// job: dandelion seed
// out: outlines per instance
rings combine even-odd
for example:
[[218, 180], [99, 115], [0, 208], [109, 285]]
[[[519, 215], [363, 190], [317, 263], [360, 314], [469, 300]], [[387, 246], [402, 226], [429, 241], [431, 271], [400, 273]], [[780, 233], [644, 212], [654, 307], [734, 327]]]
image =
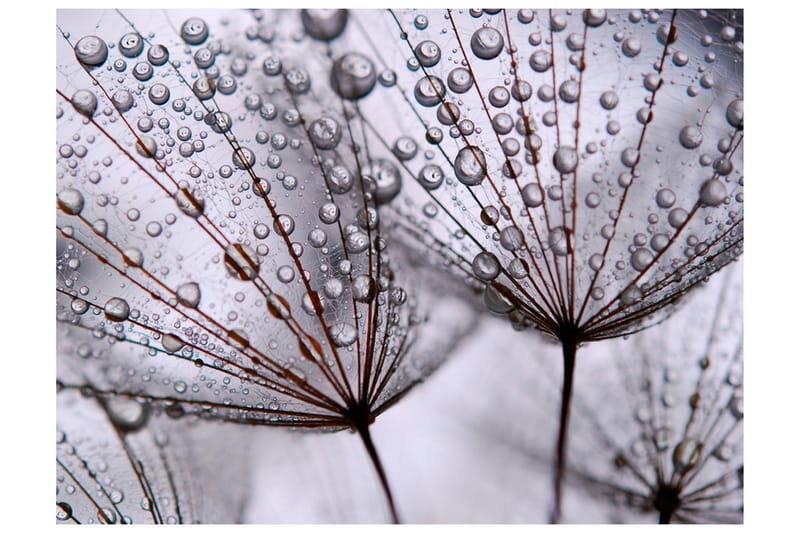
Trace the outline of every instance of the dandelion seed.
[[[731, 26], [741, 38], [741, 11], [608, 11], [603, 17], [588, 11], [540, 11], [533, 17], [507, 10], [471, 14], [463, 10], [423, 11], [429, 23], [422, 31], [412, 23], [418, 12], [392, 11], [383, 19], [364, 13], [360, 27], [383, 28], [380, 33], [399, 35], [393, 50], [375, 42], [374, 32], [348, 33], [345, 37], [379, 51], [382, 58], [413, 57], [416, 46], [429, 40], [452, 52], [450, 60], [412, 69], [398, 69], [395, 91], [362, 103], [360, 114], [375, 143], [390, 147], [396, 138], [376, 121], [379, 107], [409, 110], [396, 116], [400, 135], [427, 139], [426, 157], [396, 161], [410, 182], [392, 205], [396, 225], [420, 243], [428, 255], [486, 291], [501, 292], [514, 307], [507, 314], [517, 329], [533, 326], [562, 343], [565, 369], [552, 520], [558, 521], [575, 353], [579, 345], [633, 333], [665, 318], [686, 292], [741, 255], [743, 229], [743, 153], [742, 42], [712, 38]], [[482, 214], [492, 207], [523, 235], [522, 247], [503, 247], [496, 227], [485, 223]], [[443, 121], [438, 110], [449, 102], [451, 85], [457, 86], [459, 115], [450, 112], [451, 140], [430, 136], [430, 130]], [[445, 171], [445, 187], [413, 187], [423, 165], [437, 165]], [[496, 277], [473, 267], [491, 253], [500, 267]], [[432, 222], [420, 223], [418, 216], [430, 202], [438, 206]], [[705, 50], [711, 41], [719, 43], [710, 73]], [[525, 151], [516, 158], [507, 142], [510, 138]], [[537, 88], [537, 98], [527, 98], [526, 85]], [[593, 193], [590, 210], [578, 201]], [[517, 277], [520, 263], [527, 265], [524, 277]], [[511, 130], [504, 115], [516, 117]], [[645, 243], [635, 244], [640, 233]]]
[[[391, 153], [369, 143], [358, 113], [360, 101], [376, 88], [375, 57], [336, 39], [352, 18], [346, 11], [322, 12], [240, 12], [176, 20], [174, 14], [107, 12], [101, 17], [79, 12], [59, 12], [59, 28], [70, 31], [59, 39], [58, 93], [58, 145], [87, 143], [85, 158], [60, 152], [57, 167], [59, 282], [56, 290], [59, 325], [59, 388], [63, 391], [81, 390], [105, 403], [121, 398], [146, 404], [154, 412], [180, 421], [192, 416], [241, 424], [352, 431], [359, 433], [377, 473], [393, 520], [399, 520], [388, 482], [369, 431], [370, 424], [440, 364], [445, 355], [471, 327], [473, 313], [444, 282], [426, 293], [407, 292], [399, 285], [421, 283], [426, 275], [405, 270], [402, 256], [392, 256], [376, 208], [398, 195], [402, 183]], [[81, 357], [73, 339], [96, 345], [101, 357]], [[100, 21], [81, 37], [80, 19]], [[102, 167], [102, 181], [90, 176]], [[104, 522], [114, 515], [101, 508]]]

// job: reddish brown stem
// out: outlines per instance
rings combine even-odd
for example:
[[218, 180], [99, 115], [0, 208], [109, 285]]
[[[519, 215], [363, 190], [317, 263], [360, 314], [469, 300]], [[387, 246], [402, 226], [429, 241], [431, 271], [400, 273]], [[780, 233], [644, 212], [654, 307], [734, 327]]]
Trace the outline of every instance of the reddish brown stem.
[[393, 496], [383, 467], [371, 437], [368, 424], [359, 424], [357, 430], [362, 440], [378, 476], [385, 495], [393, 523], [397, 524], [401, 523], [395, 506]]
[[566, 335], [561, 339], [563, 352], [564, 368], [559, 429], [557, 445], [554, 478], [554, 499], [549, 522], [555, 524], [560, 521], [562, 502], [562, 486], [567, 457], [567, 437], [575, 362], [578, 343], [576, 337], [572, 335]]

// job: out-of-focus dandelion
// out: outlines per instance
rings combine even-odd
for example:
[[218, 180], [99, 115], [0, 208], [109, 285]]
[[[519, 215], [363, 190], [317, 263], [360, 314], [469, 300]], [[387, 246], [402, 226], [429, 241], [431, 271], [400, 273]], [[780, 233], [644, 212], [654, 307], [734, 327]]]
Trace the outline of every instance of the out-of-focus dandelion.
[[58, 407], [56, 473], [56, 518], [59, 523], [140, 524], [231, 522], [239, 521], [247, 491], [245, 485], [235, 482], [245, 474], [242, 466], [225, 457], [246, 445], [244, 438], [234, 443], [208, 437], [217, 424], [194, 424], [189, 420], [150, 420], [148, 405], [121, 398], [96, 399], [90, 395], [84, 398], [78, 390], [61, 391], [57, 397]]
[[[741, 523], [743, 516], [743, 436], [742, 269], [741, 264], [712, 279], [694, 298], [691, 306], [680, 310], [670, 321], [627, 340], [618, 339], [588, 350], [587, 367], [576, 375], [576, 392], [566, 478], [574, 493], [565, 499], [565, 518], [572, 522], [603, 520], [627, 522]], [[538, 413], [542, 426], [548, 424], [540, 399], [532, 400], [528, 391], [550, 389], [542, 371], [520, 368], [524, 376], [517, 387], [507, 389], [496, 401], [496, 408]], [[511, 433], [495, 431], [499, 439], [516, 452], [520, 461], [535, 466], [546, 460], [548, 451], [539, 434], [526, 425]], [[498, 428], [485, 414], [477, 419]]]
[[[398, 519], [390, 488], [368, 429], [372, 421], [433, 370], [471, 327], [473, 312], [442, 284], [420, 294], [405, 291], [425, 276], [397, 266], [406, 259], [389, 256], [377, 208], [399, 193], [400, 177], [366, 140], [355, 102], [376, 86], [375, 65], [357, 51], [326, 57], [327, 42], [340, 34], [349, 20], [346, 12], [128, 13], [59, 11], [57, 104], [58, 134], [57, 185], [59, 364], [59, 389], [80, 389], [103, 403], [124, 398], [152, 412], [178, 418], [190, 415], [245, 424], [356, 431], [361, 436], [386, 494], [392, 519]], [[436, 315], [435, 328], [426, 318]]]
[[686, 293], [741, 254], [743, 229], [743, 28], [741, 11], [644, 10], [624, 11], [586, 10], [565, 11], [497, 10], [391, 11], [384, 15], [367, 12], [354, 17], [355, 29], [344, 37], [375, 53], [386, 68], [380, 79], [397, 90], [360, 103], [359, 112], [369, 134], [393, 154], [408, 183], [392, 204], [398, 226], [421, 244], [427, 254], [483, 291], [490, 310], [507, 315], [517, 329], [533, 326], [562, 344], [564, 373], [554, 483], [555, 492], [552, 521], [558, 521], [576, 351], [581, 344], [631, 334], [663, 319]]

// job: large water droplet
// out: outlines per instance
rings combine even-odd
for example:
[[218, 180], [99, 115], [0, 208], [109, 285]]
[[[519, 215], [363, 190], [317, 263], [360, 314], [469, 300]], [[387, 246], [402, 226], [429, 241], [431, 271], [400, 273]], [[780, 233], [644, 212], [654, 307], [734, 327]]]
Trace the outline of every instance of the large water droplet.
[[185, 306], [192, 308], [196, 308], [198, 306], [201, 296], [199, 285], [195, 282], [188, 282], [181, 285], [177, 288], [176, 295], [179, 302]]
[[93, 92], [85, 89], [82, 89], [75, 92], [72, 97], [71, 102], [75, 110], [79, 113], [91, 119], [97, 108], [98, 103], [97, 98]]
[[385, 159], [376, 159], [364, 170], [364, 176], [373, 179], [376, 186], [375, 193], [375, 201], [380, 205], [390, 202], [401, 191], [402, 182], [400, 173], [396, 165]]
[[426, 76], [417, 81], [414, 91], [414, 95], [419, 104], [426, 107], [431, 107], [436, 105], [443, 101], [446, 91], [445, 87], [441, 79], [435, 76]]
[[444, 173], [440, 166], [433, 164], [428, 164], [421, 169], [418, 175], [418, 181], [426, 190], [434, 190], [441, 186], [444, 178]]
[[209, 28], [205, 21], [197, 17], [191, 17], [185, 21], [181, 27], [180, 34], [182, 38], [187, 44], [194, 45], [202, 44], [209, 37]]
[[539, 185], [534, 183], [529, 183], [522, 188], [522, 199], [526, 206], [531, 207], [537, 207], [543, 204], [544, 198], [543, 191]]
[[185, 214], [193, 218], [198, 218], [203, 213], [204, 209], [205, 201], [201, 194], [200, 190], [196, 188], [191, 192], [185, 187], [181, 187], [175, 192], [174, 199], [179, 209]]
[[348, 323], [341, 323], [332, 325], [328, 328], [328, 332], [335, 347], [346, 347], [351, 345], [357, 340], [358, 333], [355, 327]]
[[343, 32], [348, 20], [348, 13], [346, 9], [303, 9], [300, 14], [303, 27], [306, 33], [315, 40], [328, 41], [335, 39]]
[[335, 148], [341, 140], [342, 134], [342, 130], [340, 124], [332, 118], [328, 117], [323, 117], [312, 122], [309, 128], [309, 137], [316, 148], [323, 150], [329, 150]]
[[131, 32], [122, 36], [119, 41], [119, 50], [122, 55], [128, 58], [134, 58], [140, 55], [143, 50], [144, 42], [140, 34], [136, 32]]
[[742, 99], [736, 99], [729, 104], [726, 111], [726, 118], [729, 124], [735, 128], [739, 129], [743, 129], [743, 115], [744, 107]]
[[130, 308], [127, 301], [118, 297], [112, 297], [105, 303], [104, 310], [105, 316], [110, 320], [116, 322], [121, 322], [127, 319], [130, 313]]
[[701, 458], [702, 445], [692, 438], [687, 438], [679, 443], [674, 450], [672, 459], [675, 471], [680, 474], [683, 474], [696, 466]]
[[376, 71], [373, 62], [365, 56], [356, 52], [349, 52], [336, 60], [333, 64], [331, 72], [331, 85], [335, 92], [343, 98], [350, 100], [356, 100], [368, 94], [374, 88], [377, 78]]
[[185, 342], [179, 337], [171, 333], [167, 333], [162, 336], [161, 342], [162, 346], [167, 352], [172, 353], [176, 353], [179, 351], [185, 346]]
[[574, 147], [567, 146], [560, 146], [554, 155], [553, 160], [556, 169], [562, 174], [568, 174], [574, 171], [578, 163], [578, 154]]
[[84, 198], [81, 192], [76, 189], [68, 188], [58, 193], [57, 198], [57, 206], [63, 211], [71, 215], [79, 215], [84, 206]]
[[484, 153], [479, 148], [472, 146], [464, 146], [458, 153], [454, 162], [454, 169], [457, 179], [462, 183], [468, 186], [472, 186], [480, 184], [483, 180], [486, 174], [486, 161]]
[[633, 268], [637, 271], [641, 272], [647, 269], [647, 268], [654, 259], [652, 252], [645, 248], [640, 248], [631, 253], [631, 264]]
[[715, 207], [723, 203], [727, 196], [727, 190], [722, 181], [718, 179], [710, 178], [703, 183], [700, 190], [700, 201], [704, 206]]
[[503, 49], [504, 45], [504, 41], [501, 33], [496, 29], [492, 27], [482, 27], [473, 33], [470, 43], [473, 53], [478, 57], [485, 60], [493, 59], [498, 56]]
[[447, 82], [449, 89], [455, 93], [460, 94], [467, 92], [473, 86], [473, 80], [469, 70], [462, 67], [457, 67], [450, 71], [448, 75]]
[[495, 255], [489, 252], [479, 252], [472, 261], [472, 267], [473, 271], [478, 278], [484, 281], [491, 281], [499, 276], [500, 270], [500, 264]]
[[415, 56], [422, 67], [433, 67], [438, 63], [441, 57], [441, 51], [438, 45], [434, 41], [428, 40], [420, 42], [414, 49]]
[[679, 141], [684, 148], [693, 149], [701, 145], [703, 138], [702, 132], [697, 126], [688, 125], [681, 129], [679, 136]]
[[548, 243], [552, 252], [558, 256], [566, 256], [570, 251], [569, 235], [568, 230], [561, 226], [559, 226], [550, 231], [548, 238]]
[[227, 246], [225, 250], [224, 263], [229, 275], [244, 281], [247, 280], [252, 280], [256, 278], [258, 274], [260, 266], [258, 259], [254, 251], [249, 246], [238, 243], [235, 243]]
[[311, 80], [307, 71], [299, 67], [295, 67], [287, 70], [284, 74], [284, 78], [288, 91], [295, 94], [305, 94], [310, 88]]
[[364, 275], [358, 275], [353, 279], [352, 286], [352, 294], [354, 299], [359, 302], [368, 303], [374, 299], [376, 292], [376, 286], [374, 281], [370, 276]]
[[104, 41], [99, 36], [85, 36], [78, 41], [74, 47], [75, 56], [79, 62], [88, 67], [94, 67], [102, 65], [106, 60], [108, 56], [108, 48]]

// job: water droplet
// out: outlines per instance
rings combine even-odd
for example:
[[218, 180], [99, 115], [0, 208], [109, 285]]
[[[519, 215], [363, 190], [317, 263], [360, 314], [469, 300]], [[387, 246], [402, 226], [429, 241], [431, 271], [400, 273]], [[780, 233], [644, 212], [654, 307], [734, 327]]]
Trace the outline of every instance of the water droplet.
[[648, 249], [644, 248], [640, 248], [631, 253], [631, 264], [633, 268], [637, 271], [641, 272], [645, 271], [652, 262], [654, 258], [653, 254]]
[[298, 67], [294, 67], [284, 72], [284, 81], [285, 79], [287, 89], [292, 93], [297, 94], [305, 94], [310, 88], [311, 80], [307, 71]]
[[254, 165], [256, 161], [255, 153], [249, 148], [240, 146], [238, 150], [234, 151], [232, 155], [232, 162], [238, 169], [245, 170], [251, 169]]
[[548, 70], [552, 64], [552, 56], [549, 51], [541, 50], [537, 50], [531, 54], [529, 61], [531, 68], [536, 72], [542, 73]]
[[482, 27], [473, 33], [470, 43], [473, 53], [479, 58], [486, 60], [492, 59], [498, 56], [503, 49], [504, 45], [504, 41], [501, 33], [496, 29], [492, 27]]
[[128, 266], [139, 267], [143, 265], [144, 260], [144, 256], [141, 250], [134, 247], [124, 249], [123, 254], [124, 263]]
[[670, 239], [668, 235], [663, 233], [658, 233], [653, 235], [651, 239], [650, 244], [651, 248], [657, 252], [664, 250], [669, 244]]
[[679, 443], [674, 450], [672, 459], [674, 468], [677, 473], [682, 474], [686, 473], [697, 465], [701, 457], [702, 445], [693, 439], [687, 438]]
[[623, 305], [630, 305], [638, 301], [643, 297], [643, 293], [639, 287], [635, 285], [629, 285], [620, 295], [620, 300]]
[[330, 41], [336, 38], [343, 32], [348, 20], [348, 13], [346, 9], [302, 9], [300, 15], [302, 24], [305, 31], [308, 35], [314, 39], [324, 41]]
[[418, 181], [426, 190], [434, 190], [441, 186], [444, 178], [444, 173], [440, 166], [433, 164], [428, 164], [421, 169], [418, 175]]
[[120, 113], [124, 113], [133, 107], [134, 101], [133, 95], [126, 89], [122, 88], [114, 92], [111, 99], [113, 105]]
[[388, 203], [400, 192], [402, 185], [401, 175], [396, 165], [385, 159], [375, 159], [364, 171], [364, 177], [372, 179], [376, 185], [375, 194], [375, 200], [378, 205], [382, 205]]
[[475, 275], [480, 279], [484, 281], [493, 281], [500, 273], [500, 263], [494, 254], [485, 251], [477, 254], [472, 262], [472, 268]]
[[68, 503], [64, 502], [57, 502], [56, 516], [57, 520], [63, 521], [71, 519], [73, 515], [72, 507]]
[[703, 136], [701, 131], [697, 126], [688, 125], [681, 129], [679, 136], [679, 141], [684, 148], [691, 149], [697, 148], [703, 142]]
[[562, 174], [568, 174], [573, 172], [577, 166], [578, 162], [578, 154], [574, 147], [566, 146], [560, 146], [554, 155], [553, 160], [556, 169]]
[[144, 157], [150, 158], [154, 158], [156, 154], [157, 150], [157, 144], [154, 138], [150, 136], [143, 136], [138, 139], [136, 145], [136, 150], [138, 154]]
[[85, 89], [82, 89], [75, 92], [72, 97], [71, 102], [75, 110], [79, 113], [89, 118], [93, 116], [96, 111], [98, 103], [97, 98], [93, 92]]
[[102, 65], [106, 60], [108, 56], [108, 48], [104, 41], [99, 36], [85, 36], [75, 44], [74, 49], [76, 59], [85, 66], [90, 67], [96, 67]]
[[176, 291], [176, 295], [178, 300], [181, 304], [190, 308], [196, 308], [199, 304], [201, 293], [199, 285], [195, 282], [188, 282], [179, 286]]
[[76, 189], [68, 188], [58, 193], [57, 198], [57, 204], [60, 209], [70, 215], [79, 215], [84, 206], [84, 198], [81, 192]]
[[743, 129], [743, 115], [744, 107], [742, 99], [736, 99], [729, 104], [726, 110], [726, 119], [731, 126], [738, 129]]
[[277, 278], [283, 283], [289, 283], [294, 280], [295, 276], [294, 269], [290, 266], [284, 265], [279, 267], [277, 271]]
[[122, 36], [119, 41], [119, 50], [122, 55], [128, 58], [134, 58], [140, 55], [143, 50], [144, 42], [140, 34], [132, 32]]
[[621, 155], [621, 160], [624, 165], [628, 167], [634, 167], [638, 163], [639, 159], [639, 151], [633, 147], [628, 148], [624, 149]]
[[196, 188], [190, 192], [186, 187], [180, 187], [175, 193], [174, 198], [179, 209], [185, 214], [193, 218], [198, 218], [203, 213], [204, 209], [205, 201], [201, 194], [200, 190]]
[[161, 341], [162, 346], [167, 352], [171, 353], [175, 353], [181, 350], [185, 346], [185, 342], [180, 338], [178, 336], [171, 333], [163, 334]]
[[500, 231], [500, 242], [502, 247], [510, 251], [520, 249], [523, 245], [523, 234], [516, 226], [509, 226]]
[[710, 207], [716, 207], [723, 203], [727, 196], [727, 190], [722, 181], [718, 179], [710, 178], [703, 183], [700, 190], [700, 202], [704, 205]]
[[104, 304], [104, 312], [106, 317], [113, 322], [121, 322], [126, 320], [130, 313], [130, 308], [127, 301], [118, 297], [112, 297]]
[[676, 200], [676, 196], [672, 190], [664, 188], [658, 191], [656, 195], [656, 202], [659, 207], [664, 208], [668, 208], [673, 206]]
[[256, 279], [260, 266], [258, 259], [253, 249], [246, 245], [235, 243], [227, 246], [225, 250], [224, 263], [229, 275], [244, 281]]
[[433, 67], [438, 63], [441, 57], [441, 51], [438, 45], [434, 42], [430, 40], [421, 41], [415, 48], [414, 53], [416, 58], [423, 67]]
[[335, 61], [331, 71], [331, 85], [335, 92], [343, 98], [350, 100], [356, 100], [371, 92], [376, 83], [377, 77], [374, 64], [368, 57], [356, 52], [349, 52]]
[[544, 195], [540, 185], [533, 183], [529, 183], [522, 188], [522, 199], [526, 206], [531, 207], [539, 207], [544, 202]]
[[152, 46], [148, 49], [147, 58], [149, 63], [154, 66], [160, 66], [164, 64], [168, 61], [169, 57], [169, 52], [167, 48], [162, 45], [159, 44]]
[[606, 10], [602, 9], [588, 9], [583, 12], [583, 19], [586, 24], [590, 27], [596, 27], [600, 26], [605, 22], [607, 18], [607, 14]]
[[623, 41], [622, 47], [622, 51], [625, 56], [632, 58], [637, 56], [641, 51], [641, 43], [638, 38], [633, 37], [629, 37]]
[[479, 185], [483, 180], [486, 174], [486, 162], [484, 153], [479, 148], [472, 146], [466, 146], [461, 148], [456, 157], [454, 163], [454, 169], [456, 177], [460, 182], [468, 186]]
[[569, 103], [573, 103], [577, 102], [579, 94], [580, 89], [578, 83], [574, 80], [566, 80], [560, 85], [559, 90], [559, 96], [564, 102]]
[[497, 86], [490, 90], [488, 99], [491, 105], [497, 108], [501, 108], [506, 106], [510, 100], [510, 93], [506, 88], [501, 86]]
[[392, 152], [396, 157], [402, 161], [407, 161], [413, 159], [416, 155], [418, 150], [418, 146], [414, 139], [408, 136], [402, 136], [396, 140], [392, 148]]
[[376, 292], [376, 288], [374, 280], [370, 277], [366, 275], [357, 275], [352, 282], [352, 294], [354, 299], [359, 302], [368, 303], [374, 299]]
[[420, 105], [427, 107], [433, 107], [443, 101], [446, 91], [445, 87], [441, 79], [435, 76], [426, 76], [417, 81], [414, 91], [415, 98]]
[[688, 218], [688, 214], [687, 211], [681, 208], [675, 208], [670, 211], [668, 215], [668, 221], [670, 225], [674, 228], [678, 229], [685, 223]]
[[351, 345], [356, 341], [358, 334], [357, 330], [351, 324], [345, 323], [339, 323], [333, 325], [328, 328], [328, 332], [333, 342], [334, 346], [339, 347], [346, 347]]
[[562, 226], [559, 226], [550, 231], [548, 238], [548, 243], [551, 251], [557, 256], [565, 256], [570, 252], [571, 248], [569, 240], [569, 231]]
[[338, 194], [345, 194], [351, 190], [353, 183], [353, 179], [352, 175], [346, 167], [340, 165], [336, 165], [325, 175], [328, 186], [333, 193]]
[[345, 248], [352, 253], [359, 253], [363, 252], [369, 248], [369, 239], [367, 235], [360, 231], [355, 231], [348, 234], [345, 239]]
[[185, 21], [181, 27], [180, 33], [181, 37], [187, 44], [194, 45], [202, 44], [208, 37], [209, 33], [209, 28], [205, 21], [197, 17], [191, 17]]
[[450, 71], [448, 75], [447, 82], [449, 89], [455, 93], [460, 94], [466, 93], [473, 85], [473, 79], [468, 69], [461, 67], [457, 67]]
[[329, 202], [320, 206], [318, 214], [321, 221], [326, 224], [332, 224], [336, 222], [339, 218], [340, 212], [338, 207], [333, 202]]
[[70, 305], [71, 310], [76, 314], [80, 315], [85, 313], [89, 308], [89, 304], [85, 300], [76, 297], [71, 300]]
[[215, 95], [216, 89], [216, 83], [210, 78], [203, 77], [199, 78], [193, 83], [192, 90], [196, 97], [202, 101], [210, 99]]
[[315, 147], [321, 150], [329, 150], [335, 148], [340, 142], [342, 135], [342, 130], [340, 124], [332, 118], [328, 117], [323, 117], [312, 122], [309, 128], [309, 137]]

